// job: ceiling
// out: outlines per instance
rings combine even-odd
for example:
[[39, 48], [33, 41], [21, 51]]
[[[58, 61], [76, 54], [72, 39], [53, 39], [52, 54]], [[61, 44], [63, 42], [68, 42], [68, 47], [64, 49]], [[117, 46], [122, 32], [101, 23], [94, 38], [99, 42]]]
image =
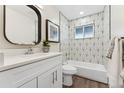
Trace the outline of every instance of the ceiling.
[[[56, 5], [55, 7], [60, 11], [70, 20], [71, 20], [82, 17], [96, 13], [103, 11], [104, 7], [104, 5]], [[80, 16], [80, 12], [85, 12], [81, 15]]]

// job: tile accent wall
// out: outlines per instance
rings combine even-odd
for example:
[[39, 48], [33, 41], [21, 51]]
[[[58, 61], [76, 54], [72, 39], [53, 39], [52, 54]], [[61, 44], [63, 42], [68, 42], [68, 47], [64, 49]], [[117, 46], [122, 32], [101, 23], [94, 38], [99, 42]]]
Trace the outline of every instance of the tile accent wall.
[[[104, 13], [102, 12], [100, 13], [99, 13], [92, 15], [82, 18], [74, 20], [73, 19], [70, 23], [69, 36], [69, 49], [70, 47], [69, 55], [69, 59], [72, 60], [80, 61], [85, 62], [96, 63], [100, 64], [104, 64], [103, 60], [105, 59], [104, 46], [106, 46], [104, 40], [104, 38], [106, 38], [104, 34], [105, 34], [105, 32], [103, 28], [104, 15], [103, 15]], [[78, 39], [78, 40], [73, 37], [75, 37], [75, 33], [74, 33], [76, 25], [77, 26], [85, 25], [91, 23], [94, 22], [95, 26], [95, 37], [93, 38], [82, 39]]]
[[[110, 23], [109, 20], [110, 22], [109, 18], [110, 14], [109, 16], [110, 12], [109, 14], [110, 10], [109, 12], [109, 6], [106, 5], [104, 9], [104, 20], [103, 24], [104, 28], [104, 37], [103, 35], [104, 46], [103, 44], [104, 52], [103, 50], [104, 54], [106, 54], [108, 49], [110, 45], [111, 38], [111, 34], [109, 30], [110, 30], [110, 25], [109, 27]], [[106, 67], [107, 67], [108, 57], [107, 59], [104, 55], [103, 61]]]
[[60, 50], [63, 54], [63, 62], [66, 62], [64, 61], [69, 60], [69, 45], [68, 47], [69, 43], [69, 33], [68, 35], [69, 31], [69, 28], [68, 30], [69, 23], [67, 19], [63, 16], [64, 15], [60, 13], [60, 41], [61, 39], [60, 44]]
[[[60, 22], [61, 40], [60, 50], [63, 54], [63, 62], [65, 62], [67, 60], [74, 60], [83, 62], [87, 62], [100, 64], [104, 64], [108, 61], [106, 57], [106, 52], [108, 48], [109, 38], [109, 30], [107, 26], [103, 26], [107, 23], [108, 26], [108, 21], [107, 21], [109, 17], [108, 16], [108, 11], [104, 10], [106, 11], [102, 12], [96, 14], [81, 18], [70, 21], [68, 21], [61, 13], [60, 16]], [[75, 27], [78, 26], [84, 25], [94, 22], [95, 26], [95, 34], [94, 38], [80, 39], [75, 39]], [[69, 25], [69, 29], [68, 27]]]

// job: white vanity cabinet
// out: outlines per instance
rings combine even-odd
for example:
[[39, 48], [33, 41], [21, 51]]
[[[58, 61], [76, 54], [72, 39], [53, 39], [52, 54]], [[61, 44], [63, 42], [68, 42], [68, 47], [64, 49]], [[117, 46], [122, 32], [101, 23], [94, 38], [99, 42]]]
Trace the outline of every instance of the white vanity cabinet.
[[57, 88], [61, 88], [62, 86], [62, 59], [61, 55], [55, 55], [57, 56], [53, 56], [42, 60], [39, 60], [30, 64], [24, 65], [19, 67], [13, 68], [9, 70], [1, 71], [0, 74], [0, 87], [9, 88], [7, 87], [11, 88], [9, 87], [18, 88], [54, 88], [52, 87]]

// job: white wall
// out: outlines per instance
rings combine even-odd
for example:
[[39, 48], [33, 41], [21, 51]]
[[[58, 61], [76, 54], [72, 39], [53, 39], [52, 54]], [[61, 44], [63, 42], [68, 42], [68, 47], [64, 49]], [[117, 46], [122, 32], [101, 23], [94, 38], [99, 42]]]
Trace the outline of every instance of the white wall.
[[[41, 40], [45, 40], [46, 35], [45, 30], [46, 32], [46, 26], [45, 28], [46, 23], [45, 20], [48, 19], [55, 23], [55, 24], [59, 25], [59, 11], [53, 6], [49, 5], [45, 5], [43, 6], [44, 8], [42, 11], [42, 20], [43, 18], [42, 25], [43, 23], [42, 28], [43, 32], [42, 35], [43, 39]], [[59, 51], [59, 43], [52, 43], [50, 44], [51, 46], [50, 51]]]
[[[45, 35], [46, 37], [45, 33], [46, 29], [45, 28], [46, 25], [45, 20], [48, 19], [52, 21], [57, 24], [59, 24], [59, 11], [53, 6], [47, 5], [42, 6], [45, 8], [42, 10], [41, 9], [42, 21], [42, 41], [45, 40]], [[28, 48], [28, 46], [26, 46], [14, 45], [6, 41], [3, 34], [3, 7], [4, 6], [0, 5], [0, 49], [15, 49], [20, 48], [18, 49], [22, 48], [20, 49], [24, 48]], [[53, 43], [51, 43], [51, 46], [50, 51], [59, 51], [59, 44]], [[42, 47], [42, 43], [36, 46], [33, 47], [36, 47], [41, 48]]]
[[112, 38], [115, 36], [123, 36], [124, 38], [124, 5], [112, 5], [111, 8], [111, 28]]

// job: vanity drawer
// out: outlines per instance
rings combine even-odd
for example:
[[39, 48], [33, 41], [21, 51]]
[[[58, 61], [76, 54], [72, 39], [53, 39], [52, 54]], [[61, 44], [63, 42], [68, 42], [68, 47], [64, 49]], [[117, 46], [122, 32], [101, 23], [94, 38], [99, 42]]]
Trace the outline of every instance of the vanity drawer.
[[[61, 62], [62, 57], [61, 56], [57, 56], [55, 57], [54, 57], [47, 59], [39, 61], [38, 62], [26, 65], [16, 68], [6, 71], [0, 72], [0, 87], [3, 87], [1, 86], [6, 87], [17, 87], [24, 84], [26, 82], [33, 79], [34, 78], [41, 74], [45, 73], [45, 72], [59, 64], [62, 64], [62, 60]], [[4, 86], [3, 85], [4, 82]]]

